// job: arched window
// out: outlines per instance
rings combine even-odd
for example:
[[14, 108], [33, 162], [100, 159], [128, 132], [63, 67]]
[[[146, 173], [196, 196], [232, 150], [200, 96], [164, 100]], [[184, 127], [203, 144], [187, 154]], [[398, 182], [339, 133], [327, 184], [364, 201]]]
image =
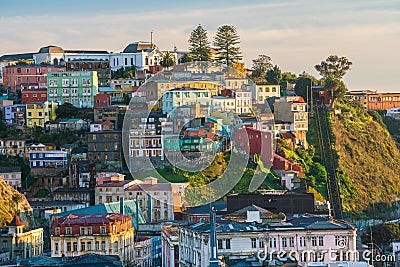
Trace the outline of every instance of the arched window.
[[145, 60], [145, 65], [148, 65], [149, 61], [148, 57], [146, 57]]

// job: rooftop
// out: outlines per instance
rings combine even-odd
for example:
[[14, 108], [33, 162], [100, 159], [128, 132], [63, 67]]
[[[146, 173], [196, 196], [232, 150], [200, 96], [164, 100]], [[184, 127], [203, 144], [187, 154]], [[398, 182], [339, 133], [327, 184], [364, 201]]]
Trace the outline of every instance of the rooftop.
[[128, 45], [123, 51], [123, 53], [136, 53], [142, 51], [147, 51], [155, 48], [155, 45], [148, 42], [138, 41], [140, 42], [135, 42]]
[[70, 214], [66, 216], [60, 217], [55, 219], [52, 224], [55, 225], [80, 225], [88, 223], [101, 224], [105, 223], [106, 224], [114, 222], [123, 221], [127, 219], [131, 219], [131, 216], [125, 214], [111, 213], [112, 214], [104, 213], [96, 213], [92, 214], [80, 214], [76, 215], [74, 214]]

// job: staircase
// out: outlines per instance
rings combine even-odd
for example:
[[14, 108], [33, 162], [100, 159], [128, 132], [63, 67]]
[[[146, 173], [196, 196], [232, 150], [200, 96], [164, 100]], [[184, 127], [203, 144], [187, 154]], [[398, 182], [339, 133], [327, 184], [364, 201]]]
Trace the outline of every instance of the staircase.
[[329, 117], [331, 113], [325, 109], [327, 108], [315, 105], [314, 107], [316, 118], [315, 116], [316, 121], [317, 131], [319, 146], [319, 153], [327, 172], [327, 188], [329, 200], [331, 205], [332, 212], [333, 217], [337, 219], [343, 219], [342, 202], [338, 178], [336, 172], [337, 167], [336, 164], [337, 160], [336, 155], [332, 149], [332, 145], [333, 135], [331, 129], [331, 125]]

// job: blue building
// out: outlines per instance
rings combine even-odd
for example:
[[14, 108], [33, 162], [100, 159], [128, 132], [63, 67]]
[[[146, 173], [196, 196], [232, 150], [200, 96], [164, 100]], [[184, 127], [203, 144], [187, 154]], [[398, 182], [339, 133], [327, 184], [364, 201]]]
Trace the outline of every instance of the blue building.
[[161, 237], [154, 237], [151, 239], [152, 243], [152, 249], [151, 254], [152, 262], [152, 266], [161, 266], [162, 256], [162, 242]]
[[47, 151], [31, 151], [29, 152], [29, 156], [30, 168], [67, 168], [68, 166], [68, 154], [66, 151], [56, 150], [51, 150]]

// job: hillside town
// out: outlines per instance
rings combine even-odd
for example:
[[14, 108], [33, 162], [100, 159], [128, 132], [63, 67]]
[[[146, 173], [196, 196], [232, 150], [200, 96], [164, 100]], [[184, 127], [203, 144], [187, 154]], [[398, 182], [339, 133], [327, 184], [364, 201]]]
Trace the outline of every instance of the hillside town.
[[[3, 188], [9, 187], [21, 199], [26, 198], [29, 208], [0, 208], [10, 214], [0, 231], [0, 266], [141, 266], [145, 267], [272, 266], [399, 266], [400, 238], [383, 247], [375, 242], [371, 231], [367, 239], [360, 237], [368, 234], [364, 228], [378, 224], [365, 218], [370, 224], [357, 225], [346, 207], [335, 164], [335, 153], [329, 118], [333, 116], [352, 116], [342, 108], [340, 114], [336, 107], [339, 97], [363, 110], [378, 111], [396, 120], [400, 119], [400, 93], [387, 93], [369, 90], [341, 90], [341, 79], [352, 63], [343, 57], [331, 56], [316, 66], [324, 67], [324, 62], [340, 61], [348, 66], [342, 75], [334, 78], [324, 76], [324, 70], [320, 71], [324, 83], [307, 73], [292, 76], [272, 64], [268, 56], [262, 55], [249, 66], [242, 64], [238, 54], [225, 57], [217, 47], [196, 47], [191, 42], [190, 51], [163, 50], [152, 40], [128, 43], [120, 53], [101, 50], [75, 50], [53, 45], [38, 48], [36, 52], [0, 55], [1, 96], [0, 171]], [[309, 163], [299, 157], [300, 152], [312, 157]], [[314, 163], [312, 153], [319, 153], [320, 161]], [[377, 265], [378, 256], [385, 257], [383, 265]], [[192, 32], [191, 38], [204, 28], [200, 26]]]

